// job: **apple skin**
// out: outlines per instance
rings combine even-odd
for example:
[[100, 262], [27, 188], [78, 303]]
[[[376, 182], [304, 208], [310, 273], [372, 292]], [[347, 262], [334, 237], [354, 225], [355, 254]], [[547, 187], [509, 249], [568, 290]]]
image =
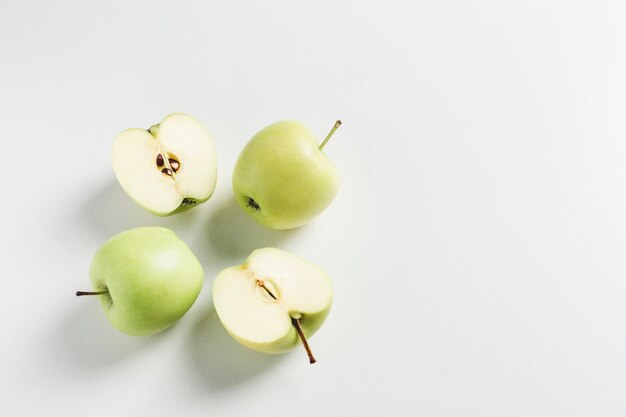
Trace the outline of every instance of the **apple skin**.
[[[318, 215], [332, 202], [339, 188], [339, 172], [330, 160], [319, 148], [319, 144], [310, 130], [298, 121], [281, 121], [268, 126], [261, 130], [246, 144], [239, 157], [233, 172], [233, 189], [237, 202], [251, 217], [264, 226], [273, 229], [292, 229], [303, 225]], [[251, 197], [258, 206], [258, 209], [249, 203]]]
[[184, 315], [194, 303], [202, 287], [204, 274], [202, 266], [187, 245], [170, 229], [159, 227], [142, 227], [128, 230], [114, 236], [97, 251], [90, 266], [90, 277], [94, 291], [108, 291], [108, 294], [97, 295], [108, 319], [112, 325], [124, 333], [131, 335], [150, 335], [168, 328]]

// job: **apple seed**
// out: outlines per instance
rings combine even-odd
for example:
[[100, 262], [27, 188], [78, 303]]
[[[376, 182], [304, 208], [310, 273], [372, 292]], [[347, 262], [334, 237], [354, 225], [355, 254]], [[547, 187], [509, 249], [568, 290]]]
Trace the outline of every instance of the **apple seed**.
[[173, 173], [176, 173], [180, 168], [180, 162], [175, 156], [171, 155], [167, 152], [164, 152], [164, 154], [160, 153], [157, 155], [156, 162], [157, 167], [160, 168], [162, 167], [161, 172], [169, 176], [173, 176]]
[[172, 158], [168, 158], [168, 161], [174, 173], [175, 173], [179, 170], [180, 166], [180, 164], [178, 160]]

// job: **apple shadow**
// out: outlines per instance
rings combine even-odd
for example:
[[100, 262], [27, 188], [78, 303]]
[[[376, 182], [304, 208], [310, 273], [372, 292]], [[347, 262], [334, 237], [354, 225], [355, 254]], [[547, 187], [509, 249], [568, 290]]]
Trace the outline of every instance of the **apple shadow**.
[[188, 345], [190, 350], [190, 367], [194, 369], [199, 379], [210, 386], [212, 390], [225, 389], [256, 377], [268, 371], [279, 363], [283, 357], [279, 355], [272, 355], [256, 352], [241, 345], [228, 334], [222, 325], [212, 304], [210, 302], [206, 308], [192, 328]]
[[162, 333], [147, 337], [134, 337], [123, 334], [109, 324], [97, 300], [80, 300], [80, 305], [73, 310], [54, 330], [46, 343], [53, 347], [50, 351], [54, 361], [67, 369], [72, 369], [78, 372], [93, 372], [121, 361], [134, 355], [157, 343], [161, 338]]
[[109, 181], [103, 188], [88, 198], [73, 215], [69, 224], [78, 231], [89, 229], [93, 230], [99, 238], [105, 240], [122, 231], [132, 228], [144, 226], [161, 226], [183, 231], [192, 227], [200, 207], [195, 208], [172, 216], [164, 217], [157, 216], [147, 211], [134, 202], [115, 181]]
[[232, 195], [213, 211], [206, 225], [207, 233], [212, 249], [219, 254], [221, 258], [225, 258], [237, 264], [241, 263], [253, 250], [269, 246], [279, 246], [283, 243], [293, 238], [302, 228], [289, 230], [274, 230], [268, 229], [258, 224], [244, 212]]

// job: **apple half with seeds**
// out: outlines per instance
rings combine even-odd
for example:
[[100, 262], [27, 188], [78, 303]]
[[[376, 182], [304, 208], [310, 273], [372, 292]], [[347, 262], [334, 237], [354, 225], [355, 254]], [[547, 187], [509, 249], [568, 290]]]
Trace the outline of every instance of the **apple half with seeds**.
[[330, 280], [324, 271], [314, 264], [280, 249], [272, 248], [264, 248], [253, 251], [243, 265], [227, 268], [219, 273], [213, 284], [213, 299], [215, 308], [220, 320], [230, 335], [243, 345], [254, 350], [265, 353], [283, 353], [302, 343], [308, 354], [310, 363], [316, 362], [307, 341], [321, 326], [329, 313], [333, 299], [333, 292]]
[[167, 115], [161, 122], [147, 130], [136, 128], [128, 129], [119, 134], [113, 145], [112, 158], [114, 172], [120, 184], [129, 196], [145, 209], [159, 216], [165, 216], [177, 213], [193, 207], [209, 199], [214, 192], [217, 176], [217, 166], [215, 146], [207, 129], [192, 116], [180, 113]]

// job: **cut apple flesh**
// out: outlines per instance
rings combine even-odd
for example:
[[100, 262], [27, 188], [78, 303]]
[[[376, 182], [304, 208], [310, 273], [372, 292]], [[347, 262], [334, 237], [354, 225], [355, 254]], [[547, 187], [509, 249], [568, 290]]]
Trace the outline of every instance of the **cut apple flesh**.
[[299, 319], [305, 334], [309, 337], [321, 325], [332, 304], [332, 289], [329, 279], [319, 267], [279, 249], [265, 248], [254, 251], [243, 265], [226, 269], [219, 274], [214, 283], [213, 292], [214, 304], [220, 319], [230, 334], [243, 344], [256, 350], [271, 353], [278, 353], [289, 349], [297, 344], [298, 336], [291, 319]]
[[207, 200], [213, 193], [216, 181], [216, 154], [212, 140], [207, 130], [192, 117], [184, 114], [174, 114], [167, 117], [158, 125], [154, 126], [148, 131], [141, 129], [128, 129], [118, 136], [113, 146], [113, 165], [116, 176], [124, 190], [139, 204], [155, 214], [164, 215], [170, 214], [180, 208], [197, 204]]
[[221, 278], [228, 281], [226, 288], [216, 288], [216, 295], [219, 294], [217, 310], [223, 323], [234, 333], [239, 337], [258, 343], [266, 343], [280, 338], [289, 331], [291, 324], [289, 310], [283, 299], [276, 295], [276, 300], [269, 296], [264, 289], [257, 284], [257, 277], [254, 272], [243, 268], [236, 267], [225, 271], [221, 274]]

